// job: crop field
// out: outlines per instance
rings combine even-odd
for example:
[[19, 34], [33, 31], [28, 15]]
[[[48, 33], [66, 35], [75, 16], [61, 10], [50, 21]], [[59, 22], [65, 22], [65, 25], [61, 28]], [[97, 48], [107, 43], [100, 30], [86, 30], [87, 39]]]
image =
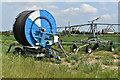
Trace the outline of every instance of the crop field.
[[[0, 44], [2, 44], [2, 53], [1, 52], [2, 56], [2, 77], [7, 78], [120, 78], [118, 77], [119, 72], [118, 69], [120, 65], [119, 60], [120, 62], [120, 45], [116, 44], [115, 51], [113, 52], [111, 52], [107, 50], [96, 50], [92, 52], [94, 53], [88, 54], [84, 53], [84, 50], [80, 51], [76, 54], [70, 52], [70, 45], [63, 45], [63, 48], [67, 51], [65, 52], [72, 53], [68, 56], [70, 57], [65, 57], [65, 55], [63, 54], [57, 54], [60, 55], [62, 57], [60, 61], [54, 59], [44, 58], [40, 60], [32, 57], [28, 57], [17, 54], [13, 54], [13, 47], [12, 50], [11, 49], [10, 53], [6, 53], [11, 43], [17, 43], [17, 42], [12, 35], [8, 36], [1, 35], [0, 36], [2, 36], [2, 40], [0, 40]], [[71, 41], [83, 39], [88, 37], [86, 37], [80, 36], [82, 37], [74, 36], [69, 37], [67, 36], [63, 36], [60, 38], [64, 41]], [[118, 43], [120, 38], [120, 37], [100, 37], [107, 40], [112, 40], [116, 43]], [[53, 47], [57, 48], [56, 46]]]

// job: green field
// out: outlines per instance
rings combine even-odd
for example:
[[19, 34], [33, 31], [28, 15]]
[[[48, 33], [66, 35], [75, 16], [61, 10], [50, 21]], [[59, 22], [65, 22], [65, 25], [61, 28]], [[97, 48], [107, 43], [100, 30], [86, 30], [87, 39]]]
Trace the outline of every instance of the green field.
[[[6, 52], [10, 44], [14, 42], [16, 43], [18, 42], [14, 39], [13, 35], [9, 36], [2, 36], [2, 41], [1, 39], [0, 44], [2, 44], [2, 53], [1, 52], [2, 56], [2, 77], [7, 78], [118, 78], [118, 67], [120, 66], [119, 62], [118, 64], [120, 57], [117, 55], [120, 55], [120, 49], [119, 45], [115, 45], [117, 46], [114, 52], [111, 52], [103, 50], [99, 50], [95, 51], [91, 54], [84, 54], [84, 51], [79, 51], [78, 54], [75, 54], [71, 53], [71, 55], [69, 57], [65, 58], [63, 54], [58, 54], [62, 56], [62, 60], [60, 61], [53, 59], [44, 58], [41, 60], [36, 60], [32, 57], [26, 57], [16, 54], [12, 54], [12, 52], [13, 48], [10, 53], [7, 54]], [[75, 36], [69, 37], [65, 36], [60, 38], [64, 41], [70, 41], [83, 39], [86, 37], [73, 37]], [[102, 37], [100, 38], [110, 39], [117, 43], [119, 38], [120, 37]], [[67, 45], [63, 45], [64, 49], [68, 52], [70, 53], [69, 48], [71, 46]], [[41, 73], [43, 74], [40, 74]]]
[[[74, 41], [83, 39], [87, 39], [89, 37], [85, 36], [69, 36], [71, 37], [67, 36], [62, 36], [61, 39], [66, 42]], [[120, 37], [99, 37], [102, 39], [115, 41], [113, 42], [118, 43], [119, 42], [120, 44], [120, 39], [119, 41]]]

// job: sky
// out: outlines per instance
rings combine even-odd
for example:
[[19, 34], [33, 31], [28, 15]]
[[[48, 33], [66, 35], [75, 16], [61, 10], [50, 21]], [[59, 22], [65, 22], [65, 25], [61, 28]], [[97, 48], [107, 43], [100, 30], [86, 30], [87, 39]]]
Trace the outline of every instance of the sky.
[[[2, 9], [0, 17], [2, 17], [2, 28], [0, 30], [3, 31], [8, 30], [12, 30], [15, 19], [17, 15], [21, 12], [26, 10], [30, 10], [43, 9], [49, 11], [54, 17], [56, 21], [57, 26], [66, 26], [68, 25], [68, 21], [69, 21], [71, 26], [72, 25], [84, 24], [88, 23], [88, 21], [92, 20], [98, 17], [100, 17], [101, 18], [97, 21], [95, 22], [112, 23], [118, 23], [118, 2], [6, 2], [12, 0], [4, 0], [1, 5], [2, 5]], [[117, 31], [118, 29], [116, 26], [115, 30]], [[86, 28], [81, 28], [84, 30], [86, 30]], [[101, 27], [100, 29], [102, 29]]]

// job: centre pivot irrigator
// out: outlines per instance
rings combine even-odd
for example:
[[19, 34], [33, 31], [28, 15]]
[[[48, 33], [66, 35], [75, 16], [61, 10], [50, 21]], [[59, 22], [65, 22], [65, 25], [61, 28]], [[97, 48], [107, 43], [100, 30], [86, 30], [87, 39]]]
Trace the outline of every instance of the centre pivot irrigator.
[[[15, 39], [21, 44], [17, 44], [15, 43], [11, 44], [8, 50], [8, 52], [9, 52], [12, 46], [22, 46], [22, 48], [18, 47], [16, 47], [14, 53], [18, 52], [18, 53], [30, 55], [29, 56], [41, 57], [46, 56], [53, 57], [59, 59], [60, 59], [60, 57], [56, 55], [55, 51], [62, 53], [65, 53], [64, 49], [63, 49], [58, 40], [59, 36], [56, 33], [56, 22], [54, 18], [48, 11], [44, 10], [32, 10], [28, 11], [24, 11], [19, 14], [16, 18], [16, 20], [13, 26], [13, 31]], [[61, 50], [61, 51], [54, 49], [50, 46], [57, 44]], [[66, 53], [65, 55], [67, 56]]]

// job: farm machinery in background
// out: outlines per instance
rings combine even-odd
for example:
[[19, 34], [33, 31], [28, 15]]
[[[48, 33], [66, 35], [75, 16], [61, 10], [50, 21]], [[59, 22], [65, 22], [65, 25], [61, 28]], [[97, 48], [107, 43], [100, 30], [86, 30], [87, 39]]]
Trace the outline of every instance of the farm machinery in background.
[[[30, 11], [24, 11], [18, 15], [15, 22], [13, 26], [13, 31], [15, 39], [19, 42], [19, 44], [13, 43], [14, 44], [10, 44], [10, 46], [8, 50], [8, 52], [10, 51], [12, 46], [18, 46], [15, 49], [14, 53], [16, 53], [16, 52], [21, 54], [24, 55], [24, 54], [29, 56], [40, 57], [50, 57], [55, 58], [59, 60], [60, 60], [60, 56], [57, 55], [56, 52], [63, 53], [64, 53], [66, 57], [68, 55], [65, 52], [65, 51], [61, 45], [58, 39], [59, 39], [59, 35], [57, 34], [56, 33], [56, 22], [54, 18], [48, 11], [44, 10], [34, 10]], [[58, 47], [62, 50], [57, 50], [51, 47], [54, 45], [58, 45]]]
[[[81, 47], [86, 47], [86, 53], [92, 53], [92, 51], [100, 48], [104, 49], [108, 44], [109, 46], [109, 51], [111, 51], [111, 52], [115, 50], [115, 47], [113, 41], [99, 38], [97, 31], [99, 31], [97, 29], [98, 25], [107, 25], [107, 29], [113, 28], [113, 25], [120, 25], [120, 24], [111, 24], [99, 23], [95, 23], [93, 22], [97, 20], [100, 18], [97, 18], [91, 21], [87, 21], [90, 23], [88, 24], [77, 25], [69, 26], [71, 25], [64, 27], [58, 27], [58, 29], [65, 28], [65, 29], [68, 28], [69, 30], [69, 35], [68, 33], [69, 38], [71, 35], [70, 30], [71, 32], [71, 28], [78, 28], [79, 30], [80, 27], [84, 27], [89, 26], [88, 34], [89, 32], [88, 36], [87, 34], [88, 38], [86, 38], [76, 41], [68, 42], [64, 42], [63, 40], [62, 44], [72, 44], [71, 48], [70, 46], [71, 51], [75, 53], [76, 55], [78, 53], [79, 49], [83, 48]], [[81, 44], [83, 44], [79, 46], [79, 48], [77, 44]]]

